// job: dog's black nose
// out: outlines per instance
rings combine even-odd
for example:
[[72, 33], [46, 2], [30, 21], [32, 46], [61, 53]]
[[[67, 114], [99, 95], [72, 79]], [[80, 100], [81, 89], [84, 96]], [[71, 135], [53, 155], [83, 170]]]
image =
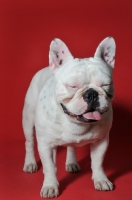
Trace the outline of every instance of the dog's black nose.
[[95, 109], [97, 105], [98, 99], [98, 95], [97, 91], [96, 91], [92, 88], [89, 89], [83, 94], [83, 98], [85, 102], [86, 102], [90, 105], [88, 106], [92, 108], [90, 109]]

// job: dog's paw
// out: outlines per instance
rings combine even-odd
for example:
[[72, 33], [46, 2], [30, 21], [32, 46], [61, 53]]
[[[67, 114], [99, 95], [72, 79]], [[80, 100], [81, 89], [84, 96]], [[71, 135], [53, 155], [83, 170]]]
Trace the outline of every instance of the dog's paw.
[[31, 173], [35, 172], [39, 169], [38, 168], [36, 163], [30, 163], [32, 164], [28, 164], [26, 165], [25, 163], [23, 170], [24, 172]]
[[59, 196], [59, 189], [57, 188], [55, 188], [51, 186], [52, 187], [43, 187], [41, 190], [40, 194], [41, 198], [53, 198]]
[[112, 183], [107, 179], [108, 180], [103, 180], [95, 182], [94, 185], [96, 190], [105, 191], [109, 191], [114, 189], [114, 187]]
[[77, 163], [68, 163], [70, 164], [66, 164], [66, 171], [71, 173], [75, 173], [80, 171], [81, 170], [79, 164]]

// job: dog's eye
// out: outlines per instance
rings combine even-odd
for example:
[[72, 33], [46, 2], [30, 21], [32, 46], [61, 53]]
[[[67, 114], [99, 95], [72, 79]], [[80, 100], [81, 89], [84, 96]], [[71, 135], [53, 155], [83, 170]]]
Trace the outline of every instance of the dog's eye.
[[69, 87], [74, 89], [78, 87], [76, 86], [69, 86]]
[[106, 93], [107, 97], [110, 99], [112, 99], [114, 94], [114, 89], [112, 83], [108, 83], [110, 84], [104, 84], [102, 85], [103, 89]]
[[102, 87], [109, 86], [112, 84], [110, 83], [108, 84], [102, 84]]
[[72, 85], [66, 85], [67, 88], [73, 90], [79, 89], [78, 88], [78, 86]]

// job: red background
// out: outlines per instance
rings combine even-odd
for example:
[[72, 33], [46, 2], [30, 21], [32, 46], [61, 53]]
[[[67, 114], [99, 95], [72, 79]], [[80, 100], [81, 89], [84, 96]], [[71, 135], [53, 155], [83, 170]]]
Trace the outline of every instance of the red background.
[[37, 159], [39, 166], [39, 172], [32, 174], [27, 174], [22, 171], [25, 151], [24, 146], [25, 139], [24, 138], [21, 123], [21, 116], [25, 94], [33, 75], [40, 69], [48, 65], [48, 57], [49, 45], [52, 39], [57, 37], [63, 40], [68, 46], [72, 53], [76, 57], [88, 57], [93, 55], [98, 44], [107, 36], [113, 36], [116, 41], [117, 47], [116, 64], [114, 72], [115, 88], [115, 98], [113, 102], [114, 112], [114, 121], [110, 136], [110, 145], [106, 155], [104, 164], [106, 172], [110, 180], [114, 182], [115, 186], [115, 190], [110, 192], [101, 192], [95, 191], [91, 179], [91, 174], [89, 152], [89, 147], [87, 146], [77, 149], [77, 156], [82, 169], [81, 173], [75, 174], [69, 174], [64, 170], [66, 149], [60, 147], [57, 158], [58, 172], [58, 177], [60, 184], [60, 195], [57, 199], [64, 200], [68, 199], [85, 200], [128, 200], [132, 199], [132, 130], [131, 126], [132, 122], [132, 71], [131, 67], [132, 39], [132, 1], [128, 0], [84, 0], [77, 0], [75, 1], [65, 0], [0, 0], [0, 84], [1, 88], [0, 109], [0, 121], [1, 125], [0, 142], [0, 199], [5, 200], [25, 200], [30, 199], [35, 200], [40, 199], [39, 194], [43, 179], [42, 168], [37, 153]]

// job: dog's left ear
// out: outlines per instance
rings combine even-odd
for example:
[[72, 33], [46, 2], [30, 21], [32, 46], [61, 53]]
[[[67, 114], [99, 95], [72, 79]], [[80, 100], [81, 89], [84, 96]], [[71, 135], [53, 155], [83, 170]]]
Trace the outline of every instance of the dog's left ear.
[[104, 39], [99, 45], [96, 50], [94, 57], [96, 57], [100, 58], [106, 62], [107, 64], [113, 68], [114, 68], [115, 59], [116, 45], [114, 39], [112, 37], [108, 37]]
[[57, 39], [55, 39], [51, 42], [49, 54], [49, 62], [50, 68], [53, 72], [57, 69], [55, 68], [59, 68], [62, 64], [71, 59], [73, 59], [73, 57], [65, 43], [59, 39], [55, 38]]

